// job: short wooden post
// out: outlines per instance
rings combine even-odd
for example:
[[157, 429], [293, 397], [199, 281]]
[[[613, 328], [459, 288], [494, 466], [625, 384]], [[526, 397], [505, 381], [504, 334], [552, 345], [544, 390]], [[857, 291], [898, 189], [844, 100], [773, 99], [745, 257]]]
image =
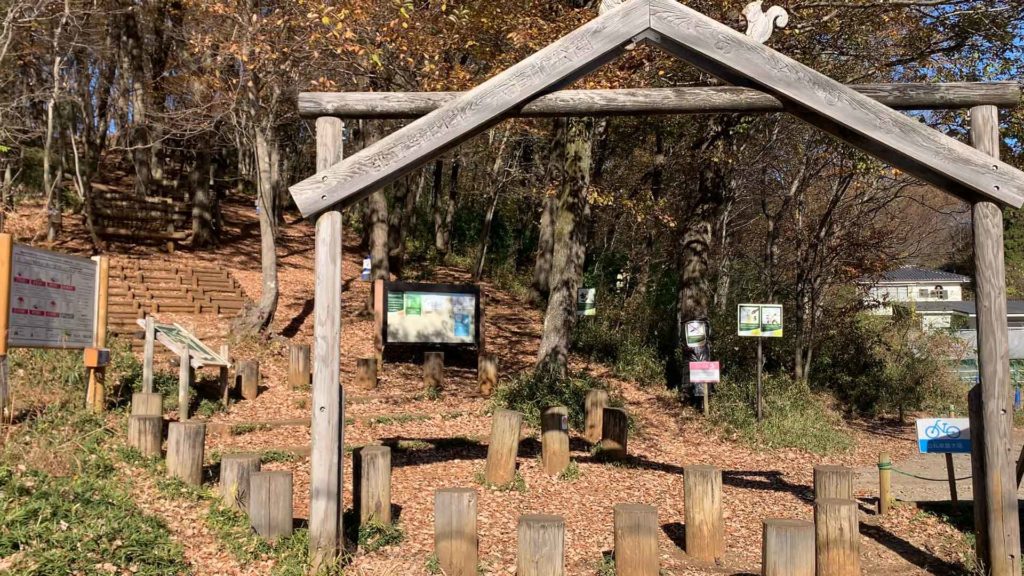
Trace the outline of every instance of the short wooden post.
[[520, 437], [522, 414], [511, 410], [500, 409], [495, 411], [492, 418], [492, 428], [485, 469], [485, 478], [488, 483], [495, 485], [505, 485], [512, 481], [515, 476], [516, 459]]
[[220, 493], [223, 504], [228, 507], [240, 510], [247, 510], [249, 499], [249, 492], [252, 473], [260, 472], [261, 466], [260, 455], [253, 453], [235, 453], [222, 456], [220, 467]]
[[478, 559], [477, 510], [478, 495], [476, 490], [467, 488], [448, 488], [435, 491], [435, 553], [443, 573], [449, 576], [476, 576]]
[[129, 445], [137, 449], [146, 457], [155, 457], [161, 454], [163, 427], [163, 418], [158, 415], [133, 415], [129, 417], [128, 440]]
[[367, 357], [356, 359], [356, 370], [355, 383], [357, 387], [364, 389], [375, 389], [378, 383], [377, 372], [377, 359], [374, 357]]
[[638, 504], [619, 504], [614, 507], [614, 552], [615, 572], [617, 576], [658, 576], [660, 569], [659, 557], [657, 509], [653, 506]]
[[518, 525], [518, 547], [516, 576], [564, 576], [564, 519], [559, 516], [537, 514], [521, 515]]
[[385, 525], [390, 525], [392, 521], [391, 510], [391, 447], [379, 445], [368, 445], [353, 452], [353, 489], [357, 514], [361, 527], [371, 523]]
[[854, 472], [851, 468], [835, 465], [816, 465], [813, 472], [814, 488], [814, 494], [815, 500], [826, 499], [834, 499], [853, 500], [853, 486]]
[[243, 399], [248, 400], [255, 399], [258, 395], [259, 380], [260, 376], [259, 367], [259, 362], [256, 360], [242, 360], [238, 362], [238, 371], [240, 382], [240, 394]]
[[627, 454], [628, 418], [625, 410], [621, 408], [604, 408], [602, 414], [602, 437], [600, 445], [602, 454], [610, 458], [619, 459], [625, 458]]
[[945, 460], [947, 473], [947, 477], [950, 491], [951, 502], [955, 507], [958, 503], [958, 497], [953, 458], [952, 453], [945, 453]]
[[478, 360], [478, 385], [480, 394], [484, 396], [490, 396], [497, 387], [499, 368], [499, 363], [497, 355], [490, 353], [480, 353]]
[[815, 502], [814, 516], [815, 524], [816, 576], [860, 576], [859, 544], [859, 526], [857, 505], [855, 501], [844, 499], [820, 499]]
[[155, 319], [151, 316], [147, 315], [145, 319], [145, 336], [143, 360], [143, 374], [142, 389], [144, 393], [152, 393], [154, 372], [153, 366], [154, 358], [155, 334]]
[[565, 406], [553, 406], [543, 410], [541, 416], [542, 440], [542, 459], [545, 471], [548, 475], [557, 475], [568, 467], [570, 459], [568, 411]]
[[311, 379], [310, 348], [309, 344], [299, 343], [292, 343], [289, 347], [289, 357], [288, 380], [289, 385], [294, 389], [304, 389], [310, 386]]
[[[94, 257], [97, 263], [97, 283], [98, 291], [96, 299], [96, 311], [93, 342], [93, 347], [102, 349], [106, 348], [107, 342], [109, 285], [109, 258], [105, 256]], [[88, 369], [87, 403], [93, 411], [102, 412], [106, 409], [105, 367], [93, 367]]]
[[444, 352], [424, 352], [423, 377], [424, 384], [427, 389], [440, 390], [444, 387]]
[[878, 511], [879, 515], [885, 515], [889, 512], [892, 500], [891, 493], [891, 471], [892, 467], [891, 458], [888, 453], [880, 453], [878, 458], [879, 480], [879, 492]]
[[292, 473], [287, 471], [260, 471], [251, 473], [248, 511], [251, 527], [264, 539], [271, 540], [292, 535], [293, 526], [293, 498]]
[[724, 520], [722, 506], [722, 474], [720, 468], [704, 465], [694, 465], [684, 467], [685, 537], [687, 554], [701, 561], [711, 562], [722, 558], [725, 550], [724, 539]]
[[139, 416], [161, 416], [163, 412], [163, 399], [161, 393], [148, 392], [132, 393], [131, 408], [131, 414]]
[[[0, 231], [0, 334], [8, 335], [10, 316], [10, 295], [13, 243], [13, 235]], [[9, 413], [13, 411], [11, 399], [9, 376], [8, 341], [7, 337], [0, 337], [0, 426], [6, 420]]]
[[762, 544], [762, 576], [815, 576], [815, 535], [814, 524], [808, 521], [789, 519], [765, 519], [763, 523]]
[[171, 422], [169, 425], [166, 463], [168, 475], [179, 478], [185, 482], [196, 486], [201, 485], [202, 479], [205, 437], [205, 424], [201, 422]]
[[178, 412], [180, 420], [185, 421], [189, 419], [190, 401], [190, 389], [192, 377], [192, 371], [190, 357], [190, 349], [185, 347], [182, 351], [179, 357], [179, 378], [178, 401]]
[[603, 411], [608, 405], [608, 392], [602, 389], [592, 389], [587, 392], [585, 403], [585, 415], [584, 438], [588, 441], [594, 444], [600, 441], [602, 437], [603, 427]]
[[221, 401], [224, 407], [228, 407], [230, 400], [230, 390], [231, 384], [230, 377], [230, 350], [228, 344], [222, 344], [219, 351], [221, 356], [229, 365], [221, 366], [218, 372], [221, 397]]

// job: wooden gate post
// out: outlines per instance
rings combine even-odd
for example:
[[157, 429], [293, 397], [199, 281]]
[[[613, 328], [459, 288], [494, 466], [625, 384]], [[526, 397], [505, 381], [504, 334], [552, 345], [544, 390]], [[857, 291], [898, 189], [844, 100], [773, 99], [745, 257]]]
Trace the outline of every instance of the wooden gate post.
[[853, 500], [833, 499], [822, 499], [816, 501], [814, 506], [816, 570], [816, 576], [860, 576], [859, 541], [860, 541], [858, 511], [857, 503]]
[[466, 488], [448, 488], [435, 491], [435, 553], [443, 573], [449, 576], [476, 576], [478, 559], [477, 510], [477, 490]]
[[724, 540], [724, 520], [722, 506], [722, 474], [720, 469], [704, 464], [684, 467], [685, 538], [687, 554], [701, 561], [711, 562], [723, 557], [725, 549]]
[[387, 525], [392, 524], [391, 507], [391, 447], [379, 445], [369, 445], [358, 449], [353, 454], [353, 494], [355, 507], [361, 527], [371, 523]]
[[[1003, 227], [1003, 216], [1000, 207], [991, 202], [977, 201], [972, 206], [978, 337], [978, 357], [980, 384], [980, 405], [983, 427], [981, 435], [972, 430], [972, 458], [980, 462], [984, 475], [973, 474], [974, 497], [977, 503], [975, 518], [979, 545], [978, 556], [993, 576], [1018, 576], [1021, 572], [1019, 519], [1011, 440], [1012, 412], [1009, 400], [1010, 390]], [[995, 106], [978, 106], [970, 109], [970, 129], [971, 141], [975, 148], [995, 158], [999, 157], [999, 130], [998, 111]]]
[[568, 467], [570, 459], [570, 452], [568, 426], [568, 409], [563, 406], [553, 406], [543, 410], [541, 415], [542, 441], [542, 461], [546, 474], [555, 475], [559, 474]]
[[228, 507], [240, 510], [247, 510], [248, 506], [251, 477], [255, 472], [259, 472], [261, 468], [260, 455], [253, 453], [237, 453], [223, 455], [220, 466], [220, 493], [223, 504]]
[[815, 465], [813, 471], [814, 493], [815, 500], [826, 499], [836, 499], [853, 500], [853, 488], [854, 472], [851, 468], [835, 465]]
[[763, 523], [762, 544], [762, 576], [815, 576], [815, 535], [814, 524], [807, 521], [788, 519], [765, 519]]
[[197, 486], [201, 485], [202, 481], [205, 439], [205, 424], [201, 422], [170, 422], [168, 430], [168, 440], [166, 460], [167, 474], [172, 477], [176, 477], [189, 484]]
[[280, 537], [291, 535], [293, 530], [293, 490], [292, 473], [288, 471], [261, 471], [251, 473], [248, 510], [251, 526], [263, 539], [274, 540]]
[[517, 453], [520, 437], [522, 414], [511, 410], [500, 409], [495, 411], [492, 417], [492, 427], [485, 468], [485, 478], [488, 483], [499, 486], [508, 484], [514, 479]]
[[617, 576], [658, 576], [660, 568], [659, 558], [657, 509], [653, 506], [638, 504], [618, 504], [613, 508], [614, 522], [614, 555], [615, 571]]
[[[315, 285], [311, 440], [310, 507], [309, 530], [311, 573], [334, 566], [344, 549], [344, 537], [342, 521], [343, 503], [343, 477], [344, 399], [339, 380], [340, 358], [342, 273], [342, 214], [333, 210], [322, 215], [317, 220], [315, 246]], [[321, 170], [341, 160], [343, 123], [337, 118], [321, 117], [316, 120], [317, 168]]]
[[306, 389], [310, 384], [311, 369], [310, 364], [310, 345], [302, 343], [291, 343], [289, 349], [289, 357], [288, 380], [290, 386], [294, 389]]
[[517, 576], [564, 576], [564, 519], [559, 516], [533, 514], [520, 516], [518, 527]]
[[592, 389], [587, 392], [585, 403], [585, 415], [584, 438], [589, 442], [594, 444], [600, 441], [602, 437], [603, 423], [603, 411], [608, 405], [608, 394], [606, 390], [600, 389]]

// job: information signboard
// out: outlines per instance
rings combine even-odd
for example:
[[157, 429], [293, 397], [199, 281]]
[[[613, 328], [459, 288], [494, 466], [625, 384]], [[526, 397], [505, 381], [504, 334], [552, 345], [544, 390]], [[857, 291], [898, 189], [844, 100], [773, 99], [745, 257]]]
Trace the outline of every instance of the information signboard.
[[781, 304], [738, 304], [738, 335], [749, 337], [783, 337], [783, 309]]
[[971, 453], [969, 418], [925, 418], [916, 420], [916, 427], [920, 453]]
[[53, 252], [13, 243], [11, 258], [8, 346], [13, 347], [59, 348], [81, 349], [93, 346], [96, 315], [97, 263], [91, 259]]
[[384, 313], [382, 330], [384, 344], [447, 345], [477, 345], [479, 324], [479, 288], [472, 285], [438, 285], [417, 283], [385, 282], [384, 287]]

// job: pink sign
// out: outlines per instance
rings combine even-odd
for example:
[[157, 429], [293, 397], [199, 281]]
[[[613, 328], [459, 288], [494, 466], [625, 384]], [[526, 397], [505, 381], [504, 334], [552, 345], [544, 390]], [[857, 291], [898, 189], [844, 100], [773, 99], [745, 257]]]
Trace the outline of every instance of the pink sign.
[[717, 361], [711, 361], [707, 362], [689, 362], [690, 378], [690, 382], [695, 383], [716, 383], [720, 381], [720, 363]]

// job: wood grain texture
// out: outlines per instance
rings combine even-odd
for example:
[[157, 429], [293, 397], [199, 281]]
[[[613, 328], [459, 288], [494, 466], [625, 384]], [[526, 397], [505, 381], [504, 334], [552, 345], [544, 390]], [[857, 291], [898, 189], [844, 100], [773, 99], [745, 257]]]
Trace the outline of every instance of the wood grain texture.
[[480, 394], [484, 396], [490, 396], [497, 387], [499, 371], [499, 361], [496, 354], [484, 352], [479, 355], [478, 362], [478, 389]]
[[521, 515], [518, 526], [517, 576], [563, 576], [565, 572], [564, 563], [565, 523], [563, 518], [559, 516], [537, 514]]
[[391, 506], [391, 447], [379, 445], [370, 445], [357, 449], [353, 454], [353, 490], [356, 514], [362, 527], [371, 523], [390, 525], [392, 521]]
[[[999, 206], [991, 202], [977, 202], [972, 207], [973, 223], [978, 339], [978, 358], [981, 387], [981, 415], [983, 422], [983, 443], [979, 447], [983, 452], [985, 490], [981, 493], [986, 535], [979, 539], [987, 543], [987, 550], [978, 550], [993, 575], [1021, 574], [1020, 531], [1011, 439], [1012, 417], [1009, 359], [1003, 231], [1003, 215]], [[999, 153], [998, 114], [994, 106], [972, 108], [970, 116], [971, 143], [983, 154], [997, 158]]]
[[260, 368], [258, 360], [242, 360], [238, 362], [238, 373], [240, 393], [241, 399], [250, 400], [257, 398], [259, 393], [260, 373]]
[[316, 169], [318, 173], [341, 161], [343, 155], [343, 135], [344, 125], [341, 119], [321, 116], [316, 119]]
[[476, 576], [478, 561], [477, 509], [478, 495], [476, 490], [467, 488], [446, 488], [435, 491], [435, 553], [443, 573], [450, 576]]
[[485, 468], [485, 478], [488, 483], [498, 486], [506, 485], [514, 479], [516, 463], [521, 430], [522, 414], [511, 410], [500, 409], [495, 411], [492, 417], [492, 427]]
[[815, 502], [814, 509], [815, 533], [816, 576], [860, 576], [860, 539], [857, 503], [853, 500], [823, 499]]
[[145, 335], [143, 359], [143, 378], [142, 385], [144, 393], [153, 393], [153, 370], [155, 335], [155, 322], [152, 316], [145, 317]]
[[[92, 257], [96, 261], [97, 281], [97, 289], [93, 346], [97, 348], [106, 348], [108, 326], [107, 326], [109, 290], [109, 258], [105, 256]], [[87, 403], [94, 412], [104, 412], [106, 405], [105, 367], [88, 368]]]
[[656, 43], [678, 57], [732, 84], [755, 87], [781, 99], [789, 112], [896, 167], [923, 180], [967, 200], [987, 199], [1005, 205], [1020, 207], [1024, 199], [1024, 172], [998, 161], [923, 124], [916, 119], [903, 115], [712, 19], [672, 0], [650, 0], [651, 27], [661, 36]]
[[607, 407], [602, 410], [602, 432], [600, 446], [602, 456], [613, 459], [623, 459], [627, 456], [628, 432], [628, 415], [624, 409]]
[[338, 212], [329, 212], [319, 217], [316, 227], [315, 254], [315, 285], [311, 436], [310, 513], [309, 527], [311, 563], [314, 567], [333, 564], [345, 548], [342, 522], [343, 502], [343, 460], [344, 416], [343, 393], [339, 380], [340, 361], [341, 307], [342, 282], [341, 269], [342, 247], [342, 215]]
[[221, 402], [225, 409], [229, 406], [230, 400], [230, 390], [231, 386], [230, 371], [230, 349], [228, 343], [223, 343], [219, 349], [219, 354], [229, 365], [218, 367], [218, 376], [220, 387]]
[[659, 530], [657, 510], [654, 506], [639, 504], [618, 504], [613, 507], [614, 537], [614, 553], [615, 571], [617, 576], [658, 576], [660, 568], [658, 538]]
[[306, 389], [310, 384], [311, 373], [310, 356], [310, 345], [302, 343], [294, 343], [289, 345], [289, 358], [288, 381], [290, 386], [294, 389]]
[[171, 422], [168, 427], [168, 437], [166, 461], [167, 472], [169, 476], [178, 478], [186, 483], [197, 486], [201, 485], [205, 443], [205, 424], [201, 422]]
[[258, 453], [236, 453], [224, 455], [221, 460], [219, 490], [222, 502], [225, 506], [243, 511], [248, 509], [250, 484], [252, 474], [261, 470], [261, 461]]
[[603, 411], [608, 405], [608, 394], [606, 390], [600, 389], [592, 389], [587, 392], [585, 399], [585, 411], [584, 438], [591, 443], [596, 443], [601, 440], [603, 427]]
[[853, 469], [836, 465], [816, 465], [813, 469], [813, 487], [815, 500], [824, 499], [853, 499], [853, 487], [854, 473]]
[[815, 576], [815, 537], [814, 524], [808, 521], [788, 519], [765, 519], [763, 523], [762, 542], [762, 576]]
[[542, 463], [545, 471], [548, 475], [558, 475], [568, 467], [570, 460], [570, 450], [568, 420], [568, 409], [563, 406], [552, 406], [544, 409], [541, 414]]
[[[730, 86], [690, 87], [584, 90], [564, 90], [540, 96], [515, 109], [506, 117], [631, 116], [638, 115], [779, 112], [786, 111], [783, 101], [772, 95], [753, 88]], [[993, 105], [1003, 108], [1012, 108], [1019, 105], [1022, 90], [1016, 82], [992, 82], [877, 84], [846, 85], [851, 89], [867, 96], [888, 107], [899, 110], [961, 109], [981, 105]], [[367, 119], [409, 119], [424, 116], [462, 97], [465, 92], [349, 92], [335, 93], [305, 92], [298, 95], [299, 115], [306, 117], [336, 116], [340, 118]]]
[[686, 554], [704, 562], [711, 562], [721, 559], [725, 552], [725, 529], [722, 505], [722, 472], [717, 467], [702, 465], [684, 467], [684, 504]]
[[148, 458], [160, 456], [161, 452], [163, 428], [163, 420], [161, 416], [143, 415], [133, 415], [129, 417], [128, 444], [139, 451], [143, 456]]
[[890, 455], [886, 453], [880, 453], [878, 461], [879, 465], [879, 499], [877, 509], [879, 515], [882, 516], [888, 514], [892, 503], [891, 488], [891, 468], [892, 464]]
[[162, 416], [162, 406], [163, 398], [161, 394], [152, 392], [148, 393], [144, 392], [132, 393], [131, 410], [131, 415], [148, 416]]
[[583, 25], [562, 38], [451, 102], [326, 170], [292, 186], [290, 190], [299, 210], [307, 217], [337, 204], [349, 205], [419, 166], [433, 157], [486, 129], [502, 119], [520, 105], [541, 94], [564, 86], [620, 54], [633, 37], [647, 30], [650, 26], [647, 0], [637, 0], [625, 4]]
[[189, 419], [190, 404], [190, 390], [193, 372], [192, 373], [190, 349], [184, 346], [179, 357], [179, 375], [178, 398], [178, 416], [179, 420], [185, 421]]
[[260, 471], [251, 473], [250, 480], [248, 511], [251, 525], [255, 532], [265, 539], [272, 541], [282, 537], [291, 536], [293, 529], [293, 484], [292, 473], [288, 471]]

